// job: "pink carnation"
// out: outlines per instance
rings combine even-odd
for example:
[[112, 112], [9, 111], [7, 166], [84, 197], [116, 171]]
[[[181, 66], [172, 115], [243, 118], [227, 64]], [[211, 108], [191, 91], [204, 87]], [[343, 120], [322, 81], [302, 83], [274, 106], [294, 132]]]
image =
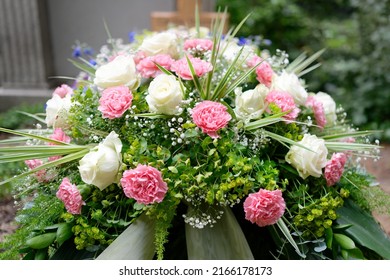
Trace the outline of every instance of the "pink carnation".
[[165, 54], [158, 54], [158, 55], [146, 57], [139, 61], [136, 67], [137, 69], [140, 73], [143, 78], [153, 78], [162, 73], [155, 63], [156, 63], [164, 68], [168, 70], [170, 70], [171, 66], [174, 62], [175, 60], [170, 57], [172, 56]]
[[61, 97], [62, 98], [63, 98], [68, 94], [73, 94], [73, 89], [69, 86], [66, 84], [61, 84], [63, 85], [59, 86], [54, 90], [53, 95], [55, 94]]
[[203, 52], [207, 51], [212, 50], [213, 46], [213, 41], [209, 39], [201, 39], [195, 38], [197, 39], [189, 39], [184, 42], [184, 50], [188, 51], [199, 52]]
[[326, 122], [326, 117], [324, 109], [323, 103], [311, 95], [311, 96], [308, 97], [306, 101], [306, 106], [312, 108], [317, 125], [323, 129], [325, 127], [327, 120]]
[[[65, 134], [61, 128], [56, 128], [53, 133], [53, 134], [49, 136], [49, 138], [55, 140], [60, 141], [66, 143], [70, 143], [71, 138]], [[55, 143], [49, 142], [49, 145], [56, 145]]]
[[347, 155], [344, 153], [334, 153], [331, 158], [326, 164], [324, 174], [327, 184], [327, 186], [332, 186], [337, 183], [340, 179], [344, 171], [344, 167], [347, 160]]
[[269, 63], [265, 61], [264, 61], [256, 68], [257, 80], [264, 85], [269, 88], [270, 87], [272, 83], [272, 79], [274, 74], [274, 72]]
[[257, 56], [253, 56], [252, 59], [247, 62], [248, 67], [253, 67], [259, 63], [260, 63], [256, 68], [256, 70], [257, 80], [264, 85], [269, 88], [271, 86], [274, 73], [274, 72], [270, 64], [261, 58]]
[[[55, 140], [60, 141], [66, 143], [70, 143], [71, 138], [65, 134], [61, 128], [56, 128], [53, 133], [53, 134], [49, 136], [49, 138]], [[49, 161], [53, 161], [58, 159], [62, 157], [60, 156], [51, 156], [53, 157], [49, 157]], [[55, 143], [49, 142], [48, 145], [56, 145]]]
[[[39, 159], [32, 159], [30, 160], [26, 160], [25, 163], [28, 167], [31, 170], [40, 166], [43, 165], [43, 161]], [[42, 169], [34, 173], [34, 175], [39, 182], [45, 182], [46, 180], [46, 170], [44, 169]]]
[[[192, 80], [193, 78], [186, 58], [185, 57], [181, 59], [176, 61], [172, 64], [171, 70], [177, 74], [180, 77], [185, 80]], [[189, 59], [194, 69], [194, 71], [196, 76], [200, 77], [212, 70], [213, 66], [209, 62], [199, 59], [200, 58], [189, 57]]]
[[85, 203], [82, 198], [80, 192], [76, 186], [76, 185], [72, 184], [68, 178], [64, 178], [62, 181], [56, 194], [57, 198], [59, 198], [65, 205], [65, 207], [68, 213], [75, 214], [80, 214], [82, 206], [86, 204]]
[[195, 106], [192, 111], [192, 118], [194, 122], [198, 127], [202, 129], [203, 133], [207, 134], [212, 138], [219, 138], [219, 135], [217, 133], [218, 130], [225, 127], [231, 119], [231, 115], [227, 112], [227, 108], [220, 103], [211, 101], [203, 101]]
[[138, 51], [134, 56], [133, 58], [135, 63], [136, 64], [137, 64], [142, 60], [145, 58], [146, 58], [146, 56], [145, 52], [141, 51]]
[[253, 55], [247, 62], [248, 67], [253, 67], [260, 63], [260, 62], [264, 60], [260, 57], [256, 55]]
[[[300, 109], [296, 107], [296, 105], [292, 96], [286, 92], [274, 90], [268, 93], [265, 99], [266, 102], [270, 104], [272, 103], [279, 107], [282, 111], [282, 112], [286, 112], [291, 111], [288, 113], [282, 117], [288, 121], [292, 121], [296, 119], [300, 111]], [[270, 112], [269, 108], [267, 111]]]
[[112, 119], [121, 117], [126, 110], [131, 106], [133, 97], [131, 92], [129, 88], [125, 86], [117, 86], [108, 88], [103, 91], [102, 96], [99, 100], [99, 105], [98, 110], [102, 112], [103, 118], [107, 118]]
[[285, 202], [282, 196], [282, 191], [278, 190], [271, 191], [263, 189], [261, 189], [256, 193], [249, 194], [244, 203], [245, 218], [251, 222], [256, 224], [261, 227], [274, 224], [283, 216], [286, 206]]
[[135, 169], [125, 171], [120, 181], [125, 194], [128, 198], [133, 198], [139, 203], [147, 205], [156, 202], [160, 202], [163, 200], [168, 189], [166, 181], [164, 182], [160, 171], [153, 167], [139, 164]]

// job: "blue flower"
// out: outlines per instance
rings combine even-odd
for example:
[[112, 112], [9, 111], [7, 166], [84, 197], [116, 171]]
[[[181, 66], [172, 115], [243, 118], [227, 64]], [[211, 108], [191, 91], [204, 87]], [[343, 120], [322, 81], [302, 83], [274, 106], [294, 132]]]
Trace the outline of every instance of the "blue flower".
[[244, 37], [240, 37], [238, 43], [239, 46], [242, 46], [246, 44], [247, 43], [247, 39]]
[[129, 32], [128, 35], [129, 42], [132, 43], [136, 40], [135, 39], [136, 32], [132, 31], [133, 32]]
[[81, 47], [79, 46], [75, 46], [77, 47], [74, 47], [72, 55], [74, 57], [80, 57], [81, 55]]

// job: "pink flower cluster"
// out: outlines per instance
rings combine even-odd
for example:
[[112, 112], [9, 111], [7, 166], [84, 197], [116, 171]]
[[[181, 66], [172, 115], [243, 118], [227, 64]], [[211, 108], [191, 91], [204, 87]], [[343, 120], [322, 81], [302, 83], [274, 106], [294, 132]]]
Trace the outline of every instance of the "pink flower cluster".
[[209, 39], [201, 39], [198, 38], [194, 39], [189, 39], [184, 42], [184, 50], [189, 51], [199, 52], [203, 52], [212, 50], [213, 46], [213, 42]]
[[147, 205], [156, 202], [160, 202], [163, 200], [168, 189], [167, 184], [163, 179], [160, 171], [153, 167], [139, 164], [135, 169], [125, 171], [120, 181], [125, 194], [128, 198], [133, 198], [139, 203]]
[[69, 94], [73, 94], [73, 89], [69, 86], [66, 84], [61, 84], [63, 85], [59, 86], [54, 90], [53, 95], [57, 95], [63, 98], [67, 95]]
[[72, 184], [71, 184], [70, 180], [66, 177], [62, 181], [56, 194], [57, 198], [59, 198], [63, 202], [68, 213], [75, 214], [80, 214], [82, 206], [86, 204], [85, 203], [82, 198], [81, 194], [76, 185]]
[[[53, 133], [53, 134], [49, 136], [49, 138], [55, 140], [60, 141], [66, 143], [70, 143], [71, 139], [70, 137], [65, 134], [61, 128], [56, 128]], [[58, 159], [62, 157], [60, 156], [52, 156], [48, 158], [49, 161], [53, 161]], [[55, 143], [49, 142], [48, 145], [56, 145]]]
[[311, 95], [307, 98], [306, 102], [306, 106], [312, 108], [317, 125], [322, 129], [325, 127], [327, 121], [326, 118], [323, 103], [315, 98], [316, 97]]
[[202, 132], [208, 134], [212, 138], [219, 138], [219, 135], [217, 133], [218, 130], [225, 127], [231, 119], [231, 115], [227, 112], [227, 108], [220, 103], [211, 101], [203, 101], [195, 106], [192, 111], [192, 118], [194, 122], [198, 127], [202, 129]]
[[331, 158], [326, 164], [324, 174], [327, 184], [327, 186], [332, 186], [337, 183], [340, 179], [344, 171], [344, 167], [346, 163], [347, 159], [347, 155], [344, 153], [334, 153]]
[[162, 73], [161, 70], [155, 65], [157, 64], [168, 70], [172, 69], [171, 68], [172, 63], [173, 64], [175, 60], [169, 55], [165, 54], [158, 54], [158, 55], [146, 57], [142, 59], [138, 62], [136, 67], [139, 72], [143, 78], [153, 78]]
[[248, 61], [247, 64], [249, 67], [253, 67], [259, 64], [256, 68], [256, 73], [257, 77], [256, 77], [259, 82], [263, 84], [267, 87], [270, 88], [272, 83], [273, 75], [274, 77], [274, 72], [270, 64], [269, 63], [258, 56], [253, 56], [253, 58]]
[[[40, 166], [43, 165], [43, 161], [40, 159], [32, 159], [30, 160], [26, 160], [25, 163], [28, 167], [31, 170]], [[46, 170], [44, 169], [42, 169], [34, 173], [35, 178], [40, 182], [44, 182], [47, 180], [46, 177]]]
[[115, 119], [121, 117], [126, 110], [131, 106], [132, 102], [133, 96], [129, 88], [125, 86], [114, 86], [116, 87], [111, 87], [104, 90], [100, 99], [99, 100], [99, 105], [98, 110], [102, 112], [103, 118]]
[[[176, 61], [172, 64], [171, 69], [174, 72], [181, 78], [185, 80], [191, 80], [193, 79], [189, 65], [186, 57], [185, 57]], [[213, 69], [213, 68], [212, 64], [199, 58], [193, 57], [190, 56], [189, 59], [194, 70], [196, 76], [200, 77], [209, 72]]]
[[256, 224], [261, 227], [262, 227], [274, 224], [283, 216], [286, 206], [285, 202], [282, 196], [282, 192], [279, 190], [270, 191], [265, 189], [260, 189], [257, 193], [253, 193], [249, 194], [244, 203], [245, 218], [251, 222]]
[[[283, 112], [290, 112], [282, 117], [288, 121], [292, 121], [296, 119], [300, 111], [300, 109], [296, 107], [296, 105], [293, 98], [289, 93], [281, 91], [273, 90], [267, 94], [265, 100], [268, 104], [272, 104], [272, 103], [279, 107], [282, 111]], [[270, 112], [269, 108], [268, 107], [268, 112]]]

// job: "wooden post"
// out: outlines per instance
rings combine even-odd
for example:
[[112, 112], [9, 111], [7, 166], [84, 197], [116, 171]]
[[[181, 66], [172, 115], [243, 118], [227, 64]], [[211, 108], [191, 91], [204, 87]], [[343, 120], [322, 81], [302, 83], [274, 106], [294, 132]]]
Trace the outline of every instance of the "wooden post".
[[200, 26], [210, 27], [213, 20], [214, 20], [218, 17], [220, 18], [225, 17], [225, 32], [228, 28], [229, 15], [227, 14], [212, 12], [206, 12], [202, 11], [202, 0], [176, 0], [176, 5], [177, 11], [171, 12], [161, 12], [157, 11], [151, 13], [151, 27], [153, 31], [161, 31], [167, 29], [170, 25], [177, 26], [185, 26], [190, 28], [195, 26], [195, 11], [196, 3], [198, 3], [198, 8], [200, 15]]

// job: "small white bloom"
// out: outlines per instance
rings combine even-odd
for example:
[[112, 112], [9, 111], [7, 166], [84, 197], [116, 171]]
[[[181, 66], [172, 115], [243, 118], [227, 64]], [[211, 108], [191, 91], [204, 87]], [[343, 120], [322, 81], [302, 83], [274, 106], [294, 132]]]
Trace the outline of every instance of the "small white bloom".
[[122, 164], [122, 158], [121, 154], [122, 144], [118, 136], [115, 132], [111, 132], [105, 139], [105, 140], [83, 157], [79, 162], [79, 170], [82, 180], [87, 184], [95, 185], [97, 187], [102, 190], [113, 183], [117, 183], [119, 178], [119, 170]]
[[337, 118], [336, 111], [336, 104], [332, 97], [326, 93], [322, 92], [318, 92], [315, 96], [316, 96], [316, 99], [322, 102], [326, 118], [327, 122], [327, 124], [332, 125], [334, 124]]
[[134, 60], [131, 56], [120, 55], [110, 62], [106, 64], [101, 66], [96, 70], [95, 75], [94, 84], [102, 88], [106, 88], [111, 87], [123, 85], [123, 86], [127, 86], [132, 90], [137, 89], [140, 83], [140, 75], [136, 73], [136, 68]]
[[259, 119], [263, 113], [266, 107], [265, 104], [265, 98], [269, 90], [266, 86], [260, 84], [252, 90], [248, 90], [243, 93], [241, 88], [237, 88], [235, 91], [236, 98], [235, 101], [235, 109], [234, 109], [236, 116], [240, 119], [246, 120], [255, 119]]
[[308, 149], [295, 145], [290, 148], [290, 151], [286, 154], [285, 159], [286, 161], [296, 168], [300, 176], [305, 179], [309, 176], [320, 177], [322, 174], [322, 168], [324, 168], [327, 162], [327, 157], [328, 151], [325, 145], [325, 140], [318, 138], [315, 135], [305, 134], [302, 140], [297, 142]]
[[67, 94], [62, 98], [58, 95], [53, 93], [53, 97], [46, 102], [46, 116], [45, 120], [46, 124], [48, 127], [59, 128], [66, 128], [67, 124], [68, 113], [72, 105], [71, 98], [71, 94]]
[[287, 92], [293, 97], [296, 104], [301, 105], [305, 105], [308, 94], [306, 90], [302, 85], [301, 81], [299, 80], [298, 76], [293, 73], [289, 73], [285, 71], [283, 71], [279, 76], [275, 76], [273, 83], [273, 89]]
[[171, 115], [179, 113], [180, 105], [182, 101], [183, 97], [179, 81], [172, 75], [160, 74], [150, 83], [148, 90], [148, 95], [146, 96], [146, 100], [149, 106], [150, 111], [154, 113], [158, 113]]
[[177, 46], [178, 46], [177, 42], [177, 38], [175, 34], [170, 32], [162, 32], [153, 35], [144, 39], [138, 50], [145, 52], [146, 56], [153, 56], [159, 54], [168, 54], [172, 57], [176, 57], [178, 53]]

